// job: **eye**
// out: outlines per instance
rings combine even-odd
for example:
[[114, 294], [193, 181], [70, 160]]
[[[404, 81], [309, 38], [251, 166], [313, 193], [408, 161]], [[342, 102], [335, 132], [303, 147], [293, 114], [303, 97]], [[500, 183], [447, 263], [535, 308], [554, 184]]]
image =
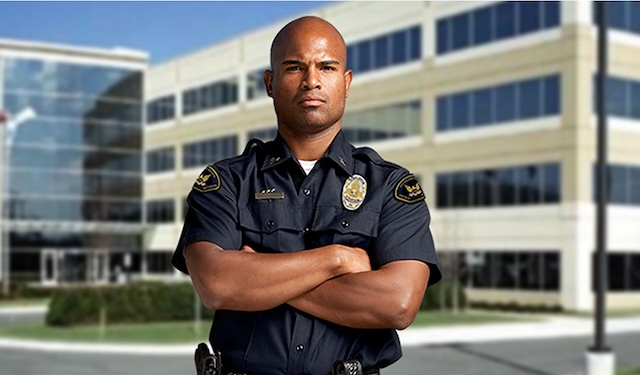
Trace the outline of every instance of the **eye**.
[[327, 65], [322, 67], [323, 70], [335, 71], [337, 69], [333, 66]]
[[298, 66], [290, 66], [285, 69], [288, 71], [295, 71], [300, 70], [300, 67]]

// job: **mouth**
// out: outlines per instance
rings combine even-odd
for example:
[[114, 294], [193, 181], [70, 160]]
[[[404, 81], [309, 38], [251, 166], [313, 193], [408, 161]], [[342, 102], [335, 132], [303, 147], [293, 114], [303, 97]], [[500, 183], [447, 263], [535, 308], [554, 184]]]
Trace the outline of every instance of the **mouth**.
[[306, 96], [301, 99], [299, 103], [304, 107], [317, 107], [324, 104], [325, 102], [326, 101], [322, 98], [317, 96]]

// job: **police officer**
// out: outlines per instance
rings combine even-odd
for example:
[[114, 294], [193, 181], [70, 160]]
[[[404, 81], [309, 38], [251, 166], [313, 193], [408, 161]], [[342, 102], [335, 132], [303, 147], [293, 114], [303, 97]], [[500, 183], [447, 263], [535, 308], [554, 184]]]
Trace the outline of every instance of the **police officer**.
[[216, 312], [210, 334], [210, 344], [222, 353], [223, 373], [270, 374], [329, 374], [334, 361], [359, 360], [366, 373], [374, 373], [402, 357], [396, 329], [403, 329], [410, 325], [416, 315], [427, 285], [437, 282], [441, 277], [429, 228], [430, 218], [423, 191], [414, 176], [401, 167], [386, 161], [370, 148], [355, 148], [347, 142], [341, 131], [342, 117], [353, 74], [346, 68], [346, 47], [341, 35], [331, 24], [317, 17], [303, 17], [288, 24], [276, 35], [271, 48], [271, 70], [264, 73], [265, 86], [274, 103], [278, 126], [277, 139], [263, 144], [251, 142], [241, 156], [221, 161], [209, 166], [199, 175], [188, 198], [188, 210], [180, 240], [173, 258], [173, 265], [191, 276], [195, 289], [205, 305]]

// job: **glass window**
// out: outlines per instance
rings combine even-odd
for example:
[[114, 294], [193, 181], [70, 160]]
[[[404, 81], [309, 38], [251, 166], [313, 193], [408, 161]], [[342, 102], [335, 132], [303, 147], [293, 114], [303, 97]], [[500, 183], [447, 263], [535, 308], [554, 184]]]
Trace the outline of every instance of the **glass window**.
[[472, 206], [479, 207], [491, 205], [491, 192], [489, 188], [488, 182], [486, 180], [485, 173], [480, 171], [470, 172], [471, 186], [472, 191], [471, 194], [471, 200]]
[[634, 119], [640, 119], [640, 81], [634, 81], [629, 83], [630, 87], [630, 117]]
[[609, 290], [614, 291], [623, 291], [627, 290], [627, 279], [628, 274], [626, 266], [626, 261], [627, 257], [626, 254], [607, 254], [608, 258], [608, 264]]
[[446, 53], [450, 50], [450, 46], [449, 42], [450, 38], [450, 27], [449, 29], [450, 22], [448, 18], [438, 20], [437, 25], [437, 53], [442, 54]]
[[450, 192], [449, 194], [450, 188], [450, 184], [449, 180], [450, 174], [438, 174], [436, 178], [437, 182], [437, 207], [441, 208], [450, 207]]
[[146, 215], [147, 217], [147, 222], [152, 223], [159, 223], [174, 222], [174, 203], [173, 199], [163, 199], [165, 200], [148, 201], [146, 205], [147, 207]]
[[628, 7], [629, 5], [629, 28], [632, 32], [640, 34], [640, 1], [630, 1]]
[[374, 40], [374, 68], [376, 69], [383, 68], [389, 65], [390, 60], [389, 57], [389, 38], [385, 35], [380, 37], [379, 37]]
[[155, 173], [165, 171], [174, 170], [174, 149], [171, 147], [161, 149], [149, 151], [147, 153], [147, 173]]
[[525, 290], [540, 290], [542, 286], [541, 273], [541, 266], [542, 254], [535, 252], [526, 252], [518, 254], [518, 259], [519, 273], [518, 278], [519, 284], [519, 288]]
[[494, 7], [490, 6], [479, 9], [473, 12], [473, 34], [474, 38], [473, 43], [477, 45], [483, 44], [489, 42], [494, 38], [493, 32], [495, 21], [494, 23], [493, 17]]
[[513, 289], [517, 288], [517, 282], [518, 268], [516, 254], [512, 253], [501, 252], [494, 254], [494, 272], [497, 277], [495, 287], [501, 289]]
[[[269, 67], [264, 67], [266, 68], [256, 70], [247, 74], [247, 99], [251, 100], [262, 97], [266, 97], [267, 95], [266, 89], [264, 83], [264, 71], [269, 69]], [[347, 60], [349, 63], [349, 58]]]
[[560, 83], [560, 77], [557, 75], [545, 77], [543, 84], [544, 86], [544, 106], [543, 113], [546, 115], [554, 115], [560, 113], [561, 104]]
[[542, 175], [543, 183], [543, 194], [542, 201], [546, 203], [555, 203], [560, 202], [560, 165], [555, 163], [553, 164], [548, 164], [543, 166], [542, 169], [543, 177]]
[[609, 203], [627, 204], [629, 201], [627, 185], [628, 180], [628, 172], [630, 168], [618, 165], [610, 165], [608, 169], [608, 187]]
[[410, 42], [410, 60], [417, 60], [421, 58], [421, 49], [422, 45], [421, 36], [421, 26], [415, 26], [409, 30]]
[[354, 73], [357, 72], [356, 46], [352, 45], [348, 45], [347, 48], [347, 69], [351, 69]]
[[516, 173], [516, 168], [506, 168], [508, 169], [503, 169], [498, 172], [497, 183], [498, 181], [498, 199], [499, 205], [513, 205], [517, 203], [516, 194], [517, 196]]
[[470, 257], [474, 260], [470, 263], [471, 265], [472, 283], [474, 288], [491, 288], [494, 286], [492, 269], [493, 269], [492, 262], [493, 258], [491, 253], [475, 252]]
[[398, 64], [406, 62], [408, 60], [407, 36], [408, 36], [407, 31], [403, 30], [393, 33], [391, 36], [392, 49], [391, 62], [393, 64]]
[[640, 254], [636, 253], [628, 254], [629, 260], [629, 289], [636, 291], [640, 290]]
[[516, 32], [516, 2], [510, 2], [508, 1], [499, 3], [496, 7], [496, 39], [502, 39], [509, 38], [514, 36]]
[[518, 14], [519, 34], [524, 34], [535, 31], [539, 30], [541, 27], [541, 11], [542, 7], [540, 1], [521, 1], [518, 5]]
[[558, 26], [560, 24], [560, 20], [561, 10], [559, 1], [542, 1], [543, 12], [544, 20], [544, 27], [549, 28]]
[[452, 18], [452, 49], [454, 50], [466, 48], [470, 45], [470, 13], [463, 13]]
[[607, 99], [606, 103], [607, 109], [607, 113], [610, 115], [622, 117], [627, 117], [628, 115], [626, 99], [627, 99], [627, 82], [621, 79], [610, 77], [606, 80], [607, 88]]
[[470, 199], [470, 187], [469, 174], [465, 172], [460, 172], [451, 174], [451, 182], [452, 186], [451, 197], [451, 207], [468, 207]]
[[530, 166], [526, 167], [517, 168], [517, 180], [520, 187], [519, 199], [521, 204], [538, 204], [541, 200], [541, 180], [540, 171], [537, 166]]
[[543, 281], [543, 290], [552, 291], [556, 291], [560, 290], [560, 270], [561, 264], [560, 253], [556, 252], [547, 252], [543, 254], [543, 271], [542, 269], [543, 275], [542, 279]]
[[640, 167], [629, 167], [628, 174], [628, 179], [629, 203], [635, 205], [640, 205]]
[[372, 66], [371, 47], [371, 41], [364, 41], [357, 44], [358, 68], [359, 72], [365, 72], [370, 70]]
[[541, 101], [541, 81], [538, 79], [532, 79], [530, 80], [523, 81], [518, 84], [519, 92], [519, 118], [524, 119], [529, 119], [531, 118], [540, 117], [542, 108]]
[[449, 96], [441, 96], [437, 98], [437, 121], [436, 119], [437, 126], [437, 130], [440, 131], [446, 130], [450, 128], [449, 105], [450, 99], [449, 101]]
[[458, 129], [465, 128], [469, 127], [470, 123], [470, 107], [469, 94], [465, 93], [460, 93], [452, 96], [452, 104], [451, 114], [452, 120], [451, 124], [453, 129]]
[[498, 178], [496, 170], [485, 170], [481, 179], [481, 190], [483, 193], [481, 202], [482, 206], [493, 206], [498, 204]]
[[473, 123], [477, 125], [489, 124], [494, 121], [493, 110], [494, 107], [493, 102], [493, 90], [489, 88], [485, 89], [477, 90], [473, 92]]
[[495, 95], [496, 99], [494, 105], [495, 105], [494, 109], [496, 114], [496, 122], [508, 122], [516, 119], [516, 94], [515, 85], [511, 84], [506, 84], [495, 88]]
[[627, 17], [628, 11], [627, 7], [628, 1], [606, 1], [607, 12], [607, 25], [612, 28], [625, 30], [627, 28]]

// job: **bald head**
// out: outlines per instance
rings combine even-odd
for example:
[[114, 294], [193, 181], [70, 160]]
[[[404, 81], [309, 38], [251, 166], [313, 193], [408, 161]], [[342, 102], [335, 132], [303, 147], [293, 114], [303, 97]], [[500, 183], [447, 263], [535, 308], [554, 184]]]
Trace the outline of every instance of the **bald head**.
[[270, 61], [272, 70], [282, 59], [284, 53], [285, 47], [295, 41], [305, 42], [315, 38], [326, 38], [326, 40], [341, 52], [340, 60], [346, 63], [346, 46], [341, 34], [332, 24], [321, 18], [313, 16], [305, 16], [292, 21], [286, 25], [278, 32], [273, 41], [271, 47]]

